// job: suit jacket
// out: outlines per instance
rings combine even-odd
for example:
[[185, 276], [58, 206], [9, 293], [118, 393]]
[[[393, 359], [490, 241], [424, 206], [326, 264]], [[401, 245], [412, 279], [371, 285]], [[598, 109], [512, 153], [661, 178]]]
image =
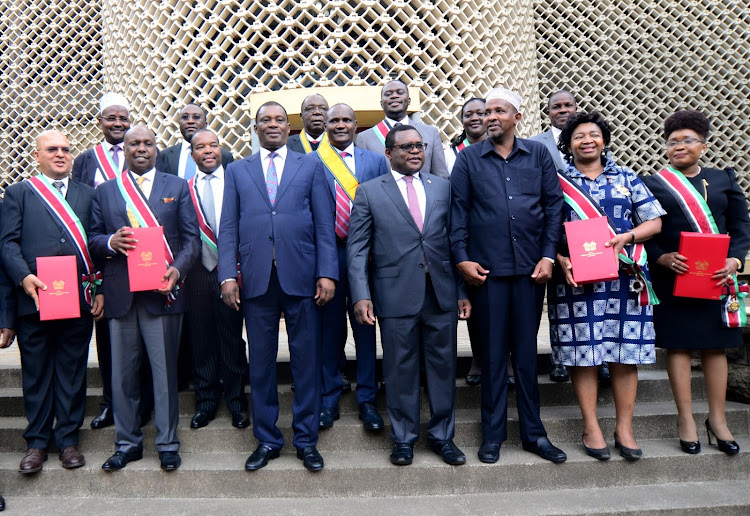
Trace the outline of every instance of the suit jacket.
[[[8, 277], [5, 272], [5, 268], [0, 261], [0, 329], [7, 328], [15, 328], [16, 304], [15, 293]], [[2, 220], [2, 200], [0, 200], [0, 227]]]
[[563, 160], [557, 147], [553, 133], [552, 133], [551, 129], [547, 131], [532, 137], [529, 139], [543, 143], [550, 153], [556, 168], [559, 173], [567, 169], [567, 165]]
[[225, 188], [218, 241], [219, 259], [218, 267], [219, 281], [237, 277], [236, 258], [239, 248], [242, 280], [242, 296], [247, 299], [263, 295], [268, 289], [274, 253], [280, 287], [287, 295], [311, 297], [315, 295], [317, 279], [323, 277], [338, 280], [338, 261], [335, 241], [333, 200], [328, 192], [324, 168], [318, 158], [288, 151], [274, 205], [270, 204], [259, 152], [233, 163], [225, 169]]
[[[427, 275], [424, 268], [425, 258], [436, 297], [443, 311], [456, 311], [459, 292], [450, 253], [448, 231], [450, 224], [450, 183], [445, 179], [419, 172], [425, 189], [426, 207], [422, 233], [417, 227], [392, 174], [387, 174], [362, 184], [358, 187], [351, 215], [347, 247], [348, 268], [351, 296], [354, 303], [363, 299], [372, 299], [378, 317], [399, 317], [412, 316], [420, 312], [423, 305]], [[374, 280], [372, 295], [368, 281], [368, 267], [372, 267]]]
[[[169, 147], [158, 154], [156, 162], [156, 169], [158, 171], [173, 175], [178, 176], [180, 155], [181, 153], [182, 143], [180, 142], [179, 144]], [[234, 160], [233, 156], [229, 150], [222, 148], [221, 153], [222, 165], [226, 168], [228, 164]]]
[[[36, 257], [73, 255], [77, 257], [79, 275], [85, 273], [85, 265], [78, 254], [76, 246], [61, 223], [56, 220], [39, 198], [24, 181], [9, 186], [6, 190], [0, 223], [0, 242], [3, 266], [12, 286], [14, 286], [18, 317], [38, 312], [33, 301], [20, 286], [21, 281], [29, 274], [36, 274]], [[90, 239], [91, 217], [91, 209], [94, 192], [92, 187], [69, 179], [66, 194], [66, 200], [76, 214]], [[82, 288], [79, 281], [79, 296], [82, 314], [88, 313], [90, 309], [85, 301]]]
[[[302, 144], [301, 139], [299, 134], [289, 136], [287, 143], [287, 147], [289, 150], [303, 154], [307, 154]], [[318, 144], [312, 143], [311, 144], [313, 151], [316, 150], [319, 144], [319, 141]]]
[[[409, 123], [416, 128], [422, 137], [424, 142], [428, 144], [425, 154], [425, 163], [421, 171], [448, 179], [449, 175], [439, 132], [435, 127], [419, 122], [413, 121]], [[357, 134], [356, 144], [358, 147], [376, 152], [385, 156], [385, 148], [376, 134], [374, 127]]]
[[[126, 204], [119, 191], [116, 180], [110, 180], [98, 186], [92, 206], [92, 227], [89, 234], [90, 250], [94, 259], [105, 260], [104, 270], [105, 318], [118, 318], [124, 316], [131, 307], [133, 296], [129, 289], [127, 257], [120, 253], [114, 253], [107, 247], [110, 236], [123, 226], [130, 226], [126, 210]], [[180, 272], [180, 277], [185, 278], [200, 255], [200, 239], [197, 219], [186, 180], [157, 171], [149, 200], [150, 206], [164, 229], [164, 233], [174, 256], [173, 266]], [[144, 292], [139, 294], [147, 297], [147, 309], [154, 315], [184, 312], [185, 295], [179, 295], [168, 311], [164, 308], [166, 296], [153, 292]], [[173, 202], [164, 202], [169, 198], [174, 198]]]
[[[355, 174], [360, 184], [385, 174], [389, 173], [387, 159], [383, 156], [371, 151], [361, 149], [355, 146], [354, 148]], [[334, 217], [336, 208], [335, 203], [335, 180], [332, 173], [326, 169], [326, 177], [333, 202], [333, 207]], [[314, 156], [319, 157], [316, 152]]]

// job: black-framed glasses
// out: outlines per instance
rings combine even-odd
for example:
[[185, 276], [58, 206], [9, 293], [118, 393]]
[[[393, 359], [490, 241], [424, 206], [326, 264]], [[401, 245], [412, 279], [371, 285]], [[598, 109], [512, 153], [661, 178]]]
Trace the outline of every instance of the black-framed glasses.
[[423, 142], [417, 143], [410, 143], [398, 145], [395, 145], [391, 148], [398, 148], [408, 153], [409, 152], [416, 148], [419, 152], [426, 150], [428, 144]]

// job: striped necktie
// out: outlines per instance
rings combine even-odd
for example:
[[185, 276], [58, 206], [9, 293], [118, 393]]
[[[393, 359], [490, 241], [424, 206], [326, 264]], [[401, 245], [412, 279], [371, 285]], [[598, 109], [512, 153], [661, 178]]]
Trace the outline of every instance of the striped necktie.
[[269, 154], [270, 161], [266, 177], [266, 182], [267, 190], [269, 198], [271, 205], [274, 205], [277, 192], [278, 188], [278, 179], [276, 167], [273, 159], [279, 155], [274, 151]]
[[[343, 240], [346, 239], [348, 233], [351, 207], [350, 206], [350, 199], [340, 184], [336, 180], [335, 185], [336, 210], [335, 223], [335, 232], [338, 237]], [[345, 152], [340, 153], [342, 159], [349, 156], [349, 153]]]

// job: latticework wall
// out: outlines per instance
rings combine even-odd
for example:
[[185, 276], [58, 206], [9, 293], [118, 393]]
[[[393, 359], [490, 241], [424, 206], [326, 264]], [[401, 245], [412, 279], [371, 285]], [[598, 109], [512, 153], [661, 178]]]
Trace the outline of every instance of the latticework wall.
[[[659, 126], [666, 115], [678, 108], [697, 107], [711, 113], [716, 125], [708, 161], [717, 165], [734, 165], [743, 175], [750, 168], [744, 150], [750, 137], [748, 91], [750, 44], [747, 33], [749, 7], [738, 0], [628, 0], [566, 2], [522, 0], [327, 0], [270, 1], [246, 0], [57, 0], [0, 0], [0, 109], [5, 116], [0, 131], [0, 169], [4, 185], [32, 171], [33, 135], [52, 125], [67, 133], [77, 153], [95, 144], [101, 136], [96, 125], [97, 99], [104, 90], [120, 91], [131, 99], [133, 119], [156, 130], [161, 147], [178, 141], [177, 112], [185, 102], [194, 100], [209, 108], [209, 125], [238, 156], [250, 153], [249, 93], [315, 86], [381, 85], [390, 77], [400, 77], [422, 90], [423, 119], [440, 127], [446, 141], [459, 131], [457, 110], [466, 98], [482, 95], [495, 84], [517, 89], [526, 99], [521, 135], [538, 133], [547, 94], [563, 86], [576, 92], [584, 108], [598, 108], [613, 122], [615, 157], [639, 171], [651, 171], [664, 161]], [[743, 187], [750, 192], [750, 181], [742, 175]]]
[[547, 96], [558, 89], [569, 89], [576, 94], [582, 109], [597, 109], [613, 124], [613, 153], [619, 163], [633, 167], [637, 172], [655, 172], [664, 166], [666, 159], [663, 136], [663, 120], [678, 109], [700, 109], [712, 119], [713, 128], [705, 163], [717, 166], [733, 166], [740, 175], [740, 182], [746, 193], [750, 193], [750, 160], [748, 154], [750, 134], [750, 4], [743, 0], [612, 0], [607, 2], [588, 0], [573, 2], [562, 0], [547, 0], [536, 2], [537, 53], [540, 79], [540, 107], [546, 107]]

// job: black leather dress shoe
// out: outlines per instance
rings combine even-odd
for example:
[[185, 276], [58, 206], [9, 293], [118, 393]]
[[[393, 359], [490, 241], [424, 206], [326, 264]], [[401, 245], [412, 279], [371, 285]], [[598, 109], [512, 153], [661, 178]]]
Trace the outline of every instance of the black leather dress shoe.
[[4, 497], [0, 496], [0, 512], [5, 510], [5, 506], [6, 506]]
[[515, 386], [516, 381], [514, 376], [507, 376], [507, 385], [510, 386]]
[[381, 431], [384, 427], [384, 422], [376, 407], [373, 403], [365, 402], [359, 405], [359, 419], [362, 420], [364, 428], [369, 431]]
[[114, 421], [112, 411], [110, 408], [104, 408], [101, 413], [97, 416], [91, 421], [90, 425], [92, 429], [100, 429], [108, 427], [114, 424]]
[[496, 463], [499, 459], [499, 455], [501, 444], [497, 443], [483, 442], [480, 447], [478, 451], [478, 457], [481, 462], [488, 463]]
[[191, 421], [190, 427], [195, 429], [204, 427], [208, 425], [215, 417], [215, 416], [204, 411], [197, 411]]
[[166, 471], [173, 471], [179, 468], [181, 464], [181, 459], [179, 453], [175, 451], [167, 451], [159, 453], [161, 468]]
[[232, 415], [232, 426], [240, 429], [245, 428], [251, 426], [251, 423], [247, 413], [243, 412], [233, 412]]
[[466, 461], [466, 455], [456, 446], [452, 440], [445, 440], [443, 441], [434, 441], [429, 444], [430, 448], [443, 459], [444, 462], [450, 465], [463, 465]]
[[566, 461], [567, 457], [563, 451], [552, 444], [547, 437], [543, 437], [534, 442], [523, 442], [522, 445], [523, 449], [527, 451], [535, 454], [546, 460], [556, 463], [562, 463]]
[[399, 466], [403, 466], [412, 464], [413, 458], [413, 445], [408, 443], [396, 443], [390, 455], [390, 460], [392, 464]]
[[322, 470], [324, 466], [324, 462], [322, 457], [315, 446], [309, 446], [297, 449], [297, 458], [303, 461], [304, 467], [310, 471], [315, 472]]
[[102, 469], [106, 471], [114, 471], [122, 469], [130, 462], [141, 460], [143, 456], [143, 452], [142, 451], [128, 453], [120, 451], [115, 452], [102, 466]]
[[352, 388], [351, 383], [342, 373], [341, 377], [342, 383], [342, 393], [347, 393], [352, 391]]
[[468, 385], [473, 386], [480, 385], [481, 383], [481, 374], [474, 375], [470, 374], [466, 376], [465, 380], [467, 384]]
[[266, 466], [269, 461], [280, 456], [280, 451], [263, 444], [260, 444], [256, 449], [249, 457], [246, 462], [245, 467], [246, 471], [254, 471]]
[[555, 364], [550, 374], [550, 380], [554, 382], [562, 383], [568, 381], [570, 377], [567, 369], [565, 365], [559, 364]]
[[334, 421], [339, 420], [340, 416], [338, 406], [333, 408], [323, 408], [321, 411], [319, 421], [319, 428], [330, 428], [334, 426]]

